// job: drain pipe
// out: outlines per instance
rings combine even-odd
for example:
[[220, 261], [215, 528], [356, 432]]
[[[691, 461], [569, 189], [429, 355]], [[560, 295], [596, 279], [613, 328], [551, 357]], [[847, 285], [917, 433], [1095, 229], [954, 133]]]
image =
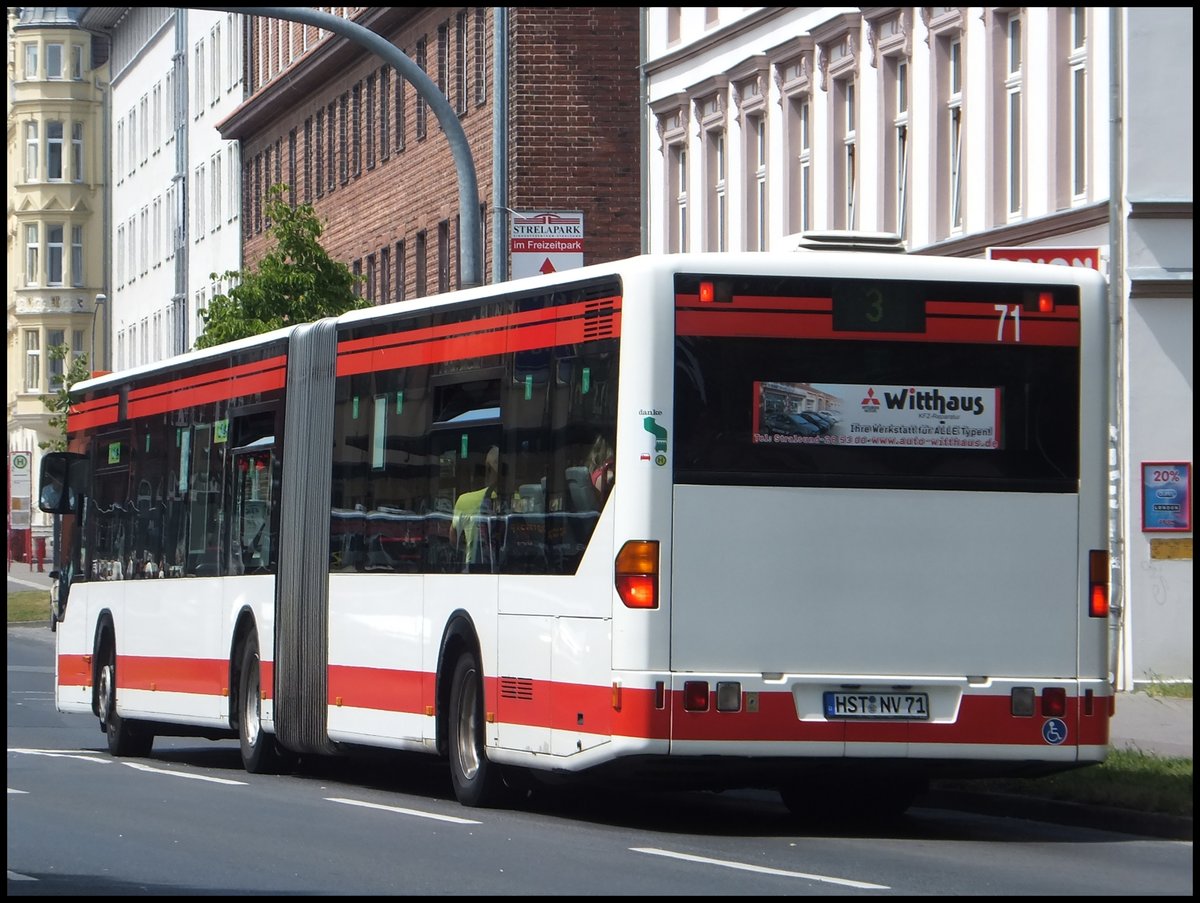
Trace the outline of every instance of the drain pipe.
[[1123, 391], [1123, 312], [1125, 292], [1125, 237], [1123, 83], [1123, 8], [1114, 7], [1109, 10], [1110, 168], [1109, 231], [1110, 259], [1108, 288], [1110, 377], [1109, 382], [1109, 546], [1111, 563], [1110, 578], [1110, 677], [1117, 691], [1133, 690], [1131, 646], [1129, 628], [1125, 550], [1123, 494], [1125, 490], [1122, 401]]

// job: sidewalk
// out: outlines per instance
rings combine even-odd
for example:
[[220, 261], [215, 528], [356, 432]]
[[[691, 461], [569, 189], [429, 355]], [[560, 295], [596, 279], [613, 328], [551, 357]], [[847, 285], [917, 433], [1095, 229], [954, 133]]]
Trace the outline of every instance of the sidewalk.
[[7, 573], [9, 582], [18, 584], [25, 589], [49, 589], [53, 582], [49, 575], [52, 566], [48, 563], [43, 566], [44, 570], [38, 571], [36, 566], [32, 566], [27, 563], [13, 561], [8, 567]]

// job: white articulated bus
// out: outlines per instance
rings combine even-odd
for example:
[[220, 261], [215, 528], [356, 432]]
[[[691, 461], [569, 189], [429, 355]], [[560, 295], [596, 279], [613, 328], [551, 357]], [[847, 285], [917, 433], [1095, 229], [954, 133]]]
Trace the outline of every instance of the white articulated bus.
[[829, 803], [903, 808], [930, 777], [1049, 772], [1104, 760], [1109, 733], [1106, 385], [1109, 380], [1104, 280], [1089, 269], [803, 248], [794, 252], [649, 256], [355, 312], [96, 378], [73, 387], [68, 452], [46, 456], [42, 485], [68, 484], [61, 501], [42, 504], [63, 516], [64, 547], [55, 615], [57, 708], [99, 717], [113, 755], [148, 755], [155, 735], [238, 736], [247, 770], [279, 770], [296, 754], [340, 754], [365, 745], [447, 756], [457, 798], [466, 805], [500, 804], [511, 787], [542, 773], [693, 787], [775, 787], [798, 813]]

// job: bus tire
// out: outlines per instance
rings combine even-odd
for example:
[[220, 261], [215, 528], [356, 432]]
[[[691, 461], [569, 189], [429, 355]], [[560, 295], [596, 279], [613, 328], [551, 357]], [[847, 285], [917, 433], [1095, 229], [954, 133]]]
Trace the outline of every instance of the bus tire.
[[468, 651], [461, 654], [456, 661], [451, 682], [448, 731], [450, 769], [455, 796], [462, 805], [473, 807], [494, 807], [505, 802], [507, 789], [498, 766], [488, 760], [485, 747], [482, 675], [475, 653]]
[[239, 688], [238, 732], [241, 755], [244, 768], [250, 774], [278, 774], [286, 770], [290, 762], [274, 736], [263, 731], [261, 721], [261, 673], [258, 640], [252, 632], [247, 638], [242, 648]]
[[154, 735], [144, 726], [122, 718], [117, 712], [117, 687], [115, 641], [111, 634], [106, 634], [102, 644], [103, 652], [100, 658], [101, 664], [97, 683], [98, 711], [101, 727], [106, 733], [108, 750], [113, 757], [144, 757], [149, 755], [153, 744]]

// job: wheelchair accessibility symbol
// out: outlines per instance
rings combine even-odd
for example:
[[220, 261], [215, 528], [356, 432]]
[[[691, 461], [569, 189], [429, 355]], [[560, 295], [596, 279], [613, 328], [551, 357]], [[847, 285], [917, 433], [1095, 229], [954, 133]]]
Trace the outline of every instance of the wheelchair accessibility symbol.
[[1067, 728], [1065, 722], [1057, 718], [1048, 719], [1043, 725], [1042, 730], [1043, 739], [1049, 744], [1054, 745], [1059, 745], [1066, 741], [1067, 735]]

